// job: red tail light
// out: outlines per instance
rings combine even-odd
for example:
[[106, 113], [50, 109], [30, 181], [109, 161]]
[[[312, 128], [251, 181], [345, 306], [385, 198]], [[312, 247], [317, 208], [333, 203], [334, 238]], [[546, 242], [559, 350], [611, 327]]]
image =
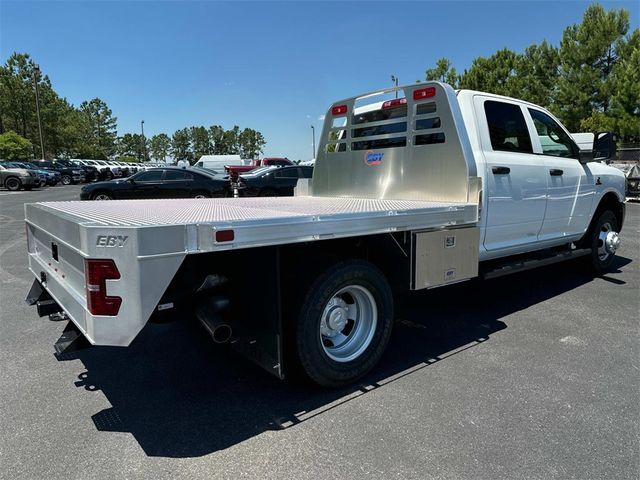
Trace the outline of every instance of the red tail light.
[[234, 241], [235, 236], [234, 231], [232, 230], [217, 230], [215, 233], [215, 240], [217, 243]]
[[434, 97], [436, 93], [436, 91], [435, 87], [427, 87], [422, 89], [414, 90], [413, 95], [413, 99], [416, 100], [420, 100], [422, 99]]
[[347, 112], [347, 105], [338, 105], [332, 107], [332, 115], [334, 116], [338, 116], [345, 115]]
[[116, 280], [121, 278], [120, 274], [113, 260], [107, 260], [85, 259], [85, 277], [87, 304], [87, 308], [92, 315], [102, 315], [113, 316], [117, 315], [122, 301], [121, 297], [111, 296], [106, 296], [106, 280], [112, 279]]
[[382, 104], [382, 109], [386, 109], [393, 108], [405, 105], [407, 104], [406, 98], [401, 98], [397, 99], [386, 101]]

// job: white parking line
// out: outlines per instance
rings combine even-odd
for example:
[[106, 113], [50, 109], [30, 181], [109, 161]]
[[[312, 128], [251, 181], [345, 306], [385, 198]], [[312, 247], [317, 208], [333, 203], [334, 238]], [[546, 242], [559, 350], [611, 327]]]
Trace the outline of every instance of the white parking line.
[[6, 192], [0, 192], [0, 196], [12, 195], [21, 194], [27, 193], [27, 191], [22, 191], [12, 192], [8, 191]]

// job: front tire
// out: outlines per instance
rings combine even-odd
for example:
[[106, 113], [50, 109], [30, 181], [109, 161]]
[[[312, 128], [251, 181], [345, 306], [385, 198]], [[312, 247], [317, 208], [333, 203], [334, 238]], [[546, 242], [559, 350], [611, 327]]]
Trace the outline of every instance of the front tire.
[[16, 177], [10, 177], [5, 180], [5, 188], [10, 191], [18, 191], [22, 188], [22, 184], [20, 180]]
[[303, 374], [311, 381], [323, 387], [337, 387], [350, 384], [370, 371], [379, 361], [386, 347], [391, 334], [393, 319], [393, 296], [388, 283], [382, 273], [370, 263], [359, 260], [349, 260], [330, 267], [311, 285], [301, 307], [295, 330], [295, 353]]
[[210, 198], [211, 196], [208, 192], [202, 191], [198, 191], [200, 192], [195, 192], [192, 196], [192, 198], [199, 199]]
[[92, 195], [91, 199], [94, 200], [99, 201], [103, 201], [112, 200], [113, 198], [109, 193], [105, 192], [96, 192], [96, 193]]
[[617, 239], [617, 234], [619, 230], [618, 222], [617, 218], [613, 212], [609, 210], [604, 210], [599, 216], [593, 226], [593, 228], [590, 232], [590, 241], [591, 253], [589, 257], [593, 270], [599, 274], [603, 273], [609, 269], [614, 259], [616, 251], [619, 245], [619, 239]]
[[71, 185], [73, 182], [73, 180], [71, 176], [69, 175], [62, 175], [61, 179], [61, 183], [64, 185]]

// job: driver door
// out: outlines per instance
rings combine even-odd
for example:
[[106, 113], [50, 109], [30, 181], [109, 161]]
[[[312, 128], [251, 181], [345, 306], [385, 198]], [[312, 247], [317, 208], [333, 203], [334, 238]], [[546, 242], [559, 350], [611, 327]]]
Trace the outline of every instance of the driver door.
[[529, 107], [528, 112], [535, 130], [532, 134], [532, 140], [534, 151], [544, 162], [545, 172], [548, 176], [548, 189], [546, 210], [539, 236], [539, 240], [545, 240], [582, 235], [588, 226], [590, 219], [590, 212], [595, 193], [595, 181], [588, 165], [579, 163], [579, 150], [576, 144], [556, 120], [544, 111]]
[[163, 171], [158, 169], [159, 170], [151, 170], [134, 176], [129, 179], [123, 180], [121, 181], [125, 183], [125, 187], [121, 191], [122, 193], [120, 198], [138, 199], [149, 198], [160, 198], [160, 187], [162, 180]]

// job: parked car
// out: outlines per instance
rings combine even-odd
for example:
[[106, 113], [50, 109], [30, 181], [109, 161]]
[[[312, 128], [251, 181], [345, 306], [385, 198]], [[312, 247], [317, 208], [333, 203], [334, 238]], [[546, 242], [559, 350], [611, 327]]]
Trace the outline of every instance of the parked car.
[[64, 165], [81, 169], [83, 173], [84, 179], [81, 181], [86, 183], [98, 180], [99, 176], [99, 170], [94, 166], [92, 166], [78, 160], [55, 160], [54, 163], [59, 163]]
[[231, 177], [232, 181], [236, 181], [238, 176], [251, 171], [261, 166], [272, 166], [281, 167], [294, 165], [288, 158], [276, 157], [267, 157], [261, 160], [259, 159], [251, 160], [250, 165], [229, 165], [224, 167]]
[[19, 165], [23, 166], [23, 168], [31, 169], [36, 171], [40, 174], [44, 175], [46, 181], [46, 185], [50, 186], [54, 186], [61, 182], [61, 176], [59, 172], [52, 170], [40, 169], [35, 163], [31, 162], [19, 162]]
[[285, 167], [264, 167], [240, 176], [238, 182], [238, 191], [240, 196], [292, 196], [296, 185], [299, 179], [304, 178], [311, 179], [313, 172], [313, 167], [307, 166], [289, 166]]
[[[40, 182], [39, 186], [42, 187], [46, 185], [55, 185], [59, 180], [59, 174], [56, 172], [39, 169], [35, 165], [28, 162], [14, 162], [1, 163], [5, 166], [9, 168], [23, 168], [31, 171], [35, 173], [38, 177]], [[56, 174], [58, 178], [56, 179]]]
[[17, 191], [23, 188], [26, 190], [30, 190], [35, 187], [39, 187], [40, 180], [36, 173], [28, 169], [11, 167], [0, 164], [0, 185], [11, 191]]
[[65, 185], [75, 184], [84, 181], [84, 175], [83, 170], [78, 167], [62, 162], [55, 162], [47, 160], [38, 160], [33, 162], [37, 167], [46, 170], [51, 170], [59, 172], [61, 179], [61, 183]]
[[183, 169], [175, 167], [165, 167], [152, 169], [135, 174], [129, 178], [95, 183], [83, 187], [80, 196], [82, 200], [142, 199], [149, 198], [201, 198], [229, 196], [229, 183], [228, 176], [216, 176], [202, 170], [196, 171]]

